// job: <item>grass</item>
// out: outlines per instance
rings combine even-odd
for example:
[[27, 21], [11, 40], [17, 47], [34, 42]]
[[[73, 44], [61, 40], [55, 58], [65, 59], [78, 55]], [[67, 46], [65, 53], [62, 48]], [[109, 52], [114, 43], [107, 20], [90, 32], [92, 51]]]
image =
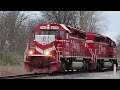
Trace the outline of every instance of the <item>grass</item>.
[[27, 74], [29, 73], [25, 71], [22, 64], [18, 65], [11, 65], [13, 66], [9, 65], [5, 65], [7, 66], [0, 65], [0, 76], [5, 76], [12, 75], [16, 75]]
[[16, 75], [24, 74], [28, 74], [29, 73], [25, 71], [23, 67], [23, 62], [24, 56], [22, 55], [20, 55], [14, 52], [12, 52], [8, 50], [3, 50], [5, 51], [0, 52], [0, 76]]
[[118, 59], [118, 63], [120, 63], [120, 57], [119, 55], [117, 61]]
[[24, 59], [23, 55], [18, 55], [17, 53], [9, 51], [10, 50], [4, 50], [2, 53], [1, 51], [2, 59], [0, 59], [1, 63], [0, 62], [1, 65], [5, 65], [5, 66], [9, 64], [12, 65], [19, 65], [22, 61], [23, 63], [23, 57]]
[[22, 55], [18, 55], [17, 53], [9, 51], [10, 50], [5, 50], [1, 52], [0, 53], [0, 76], [13, 75], [24, 74], [28, 73], [26, 72], [25, 71], [23, 67], [23, 63], [22, 65], [23, 61], [23, 56]]

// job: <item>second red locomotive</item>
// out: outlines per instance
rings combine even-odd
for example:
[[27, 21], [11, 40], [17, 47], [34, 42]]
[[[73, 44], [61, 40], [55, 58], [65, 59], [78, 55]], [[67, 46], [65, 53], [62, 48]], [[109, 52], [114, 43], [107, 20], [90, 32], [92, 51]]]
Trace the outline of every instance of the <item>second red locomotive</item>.
[[72, 26], [67, 26], [63, 24], [40, 24], [32, 30], [32, 34], [33, 34], [32, 38], [33, 39], [28, 41], [27, 46], [25, 53], [24, 66], [27, 71], [32, 71], [36, 73], [51, 73], [55, 71], [59, 71], [62, 72], [66, 70], [75, 70], [73, 69], [80, 70], [92, 70], [94, 69], [101, 70], [104, 68], [113, 69], [113, 64], [116, 64], [117, 66], [117, 60], [116, 45], [114, 41], [113, 41], [109, 38], [99, 34], [88, 32], [86, 32], [78, 28], [70, 27]]

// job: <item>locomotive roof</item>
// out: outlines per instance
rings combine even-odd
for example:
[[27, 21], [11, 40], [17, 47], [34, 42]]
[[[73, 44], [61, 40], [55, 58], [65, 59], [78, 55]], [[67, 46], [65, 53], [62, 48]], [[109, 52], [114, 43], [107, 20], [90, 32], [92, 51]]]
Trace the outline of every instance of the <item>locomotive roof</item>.
[[102, 37], [107, 38], [107, 37], [98, 33], [90, 32], [86, 32], [86, 35], [91, 35], [98, 36]]
[[[51, 23], [47, 23], [50, 24], [52, 26], [62, 26], [59, 28], [62, 28], [69, 32], [70, 33], [72, 32], [63, 24]], [[43, 23], [45, 24], [38, 24], [32, 31], [32, 32], [36, 30], [40, 30], [40, 26], [46, 26], [48, 24]]]
[[96, 33], [92, 32], [86, 32], [86, 35], [91, 35], [98, 36], [102, 37], [107, 38], [111, 41], [115, 43], [115, 41], [114, 41], [109, 37]]
[[[74, 33], [72, 32], [77, 31], [85, 33], [86, 32], [81, 29], [76, 27], [68, 26], [70, 25], [67, 26], [64, 24], [51, 23], [49, 24], [52, 26], [60, 26], [64, 29], [70, 33]], [[45, 24], [38, 24], [32, 31], [32, 32], [36, 30], [39, 30], [39, 27], [42, 26], [46, 26], [48, 24], [43, 23]]]
[[80, 28], [74, 27], [67, 25], [69, 26], [65, 26], [69, 29], [70, 29], [71, 32], [77, 31], [85, 33], [85, 31]]

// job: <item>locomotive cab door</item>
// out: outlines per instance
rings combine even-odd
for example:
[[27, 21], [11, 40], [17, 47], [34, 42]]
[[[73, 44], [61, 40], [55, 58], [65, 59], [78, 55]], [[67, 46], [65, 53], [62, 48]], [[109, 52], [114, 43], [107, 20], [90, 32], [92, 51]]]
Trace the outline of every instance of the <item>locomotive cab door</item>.
[[63, 46], [64, 50], [64, 55], [66, 56], [70, 56], [70, 43], [69, 38], [69, 34], [66, 30], [65, 32], [65, 36], [64, 43], [64, 48]]

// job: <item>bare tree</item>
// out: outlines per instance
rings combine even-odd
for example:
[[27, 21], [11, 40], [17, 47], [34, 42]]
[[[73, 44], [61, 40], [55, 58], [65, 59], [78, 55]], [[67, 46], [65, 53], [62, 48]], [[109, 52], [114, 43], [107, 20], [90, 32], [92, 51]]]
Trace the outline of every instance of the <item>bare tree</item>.
[[1, 27], [0, 34], [0, 39], [1, 37], [0, 41], [1, 45], [0, 44], [1, 50], [8, 49], [12, 51], [18, 52], [20, 53], [24, 51], [22, 51], [23, 49], [21, 48], [25, 48], [22, 46], [24, 46], [25, 36], [25, 32], [26, 26], [25, 28], [24, 22], [27, 18], [28, 20], [28, 15], [26, 15], [26, 13], [19, 11], [10, 11], [2, 12], [1, 10], [0, 15], [0, 20], [1, 18], [0, 25], [0, 29]]
[[46, 21], [47, 20], [53, 23], [62, 23], [66, 25], [70, 25], [72, 26], [81, 28], [86, 31], [93, 32], [97, 32], [99, 33], [105, 30], [103, 29], [106, 29], [106, 26], [104, 22], [104, 17], [102, 16], [102, 12], [96, 11], [45, 11], [41, 12], [43, 13], [43, 19], [44, 17]]
[[75, 24], [77, 17], [77, 11], [42, 11], [43, 15], [43, 17], [47, 22], [56, 23], [61, 23], [67, 25], [75, 26]]
[[[39, 20], [37, 20], [38, 18], [33, 22], [33, 20], [30, 19], [36, 18], [33, 15], [33, 13], [26, 11], [0, 11], [0, 64], [1, 64], [5, 65], [3, 64], [19, 63], [22, 59], [23, 61], [22, 57], [24, 53], [26, 47], [26, 43], [28, 38], [28, 33], [31, 32], [32, 29], [38, 24]], [[35, 22], [37, 23], [34, 23]]]
[[[27, 36], [29, 36], [30, 40], [32, 40], [32, 31], [38, 24], [43, 23], [47, 23], [43, 20], [45, 19], [39, 18], [39, 16], [33, 19], [29, 19], [27, 22], [26, 31], [27, 29]], [[27, 39], [28, 39], [29, 38], [27, 38]]]
[[79, 17], [78, 21], [79, 19], [78, 27], [81, 27], [83, 30], [91, 32], [96, 32], [100, 33], [104, 31], [106, 28], [106, 26], [104, 22], [105, 18], [102, 16], [102, 12], [100, 11], [78, 11], [78, 19]]
[[119, 57], [120, 55], [119, 56], [120, 53], [120, 33], [117, 37], [117, 50]]

